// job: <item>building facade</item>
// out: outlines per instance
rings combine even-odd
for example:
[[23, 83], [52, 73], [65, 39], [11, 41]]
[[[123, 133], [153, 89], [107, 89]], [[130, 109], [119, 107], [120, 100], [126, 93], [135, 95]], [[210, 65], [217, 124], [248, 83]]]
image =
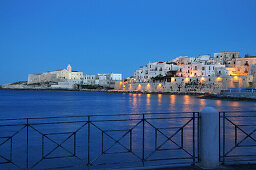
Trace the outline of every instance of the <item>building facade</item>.
[[44, 73], [30, 74], [29, 73], [28, 80], [28, 84], [34, 84], [51, 83], [66, 82], [68, 81], [69, 83], [78, 84], [82, 83], [83, 77], [83, 72], [73, 71], [70, 65], [68, 65], [66, 69], [62, 69], [54, 71]]
[[239, 88], [256, 87], [256, 56], [248, 55], [242, 58], [240, 56], [240, 52], [218, 52], [220, 53], [215, 53], [213, 58], [209, 55], [201, 55], [197, 57], [180, 56], [168, 62], [162, 62], [164, 61], [149, 63], [134, 72], [134, 77], [133, 81], [124, 81], [116, 84], [116, 89], [120, 90], [154, 92], [162, 91], [163, 92], [209, 92], [214, 93], [224, 89], [233, 88]]
[[104, 74], [90, 75], [86, 75], [84, 76], [83, 83], [84, 85], [99, 86], [111, 88], [114, 88], [116, 82], [118, 82], [122, 81], [122, 74], [110, 73], [108, 74]]

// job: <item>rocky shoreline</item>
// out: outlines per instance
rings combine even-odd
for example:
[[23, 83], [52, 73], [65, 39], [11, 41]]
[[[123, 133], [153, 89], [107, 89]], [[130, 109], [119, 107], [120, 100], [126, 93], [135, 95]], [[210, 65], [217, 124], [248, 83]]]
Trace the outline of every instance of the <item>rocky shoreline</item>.
[[116, 93], [124, 93], [141, 94], [160, 94], [177, 95], [194, 95], [192, 96], [205, 95], [209, 93], [203, 93], [185, 92], [152, 92], [134, 91], [123, 91], [117, 90], [99, 89], [75, 89], [57, 88], [42, 88], [44, 87], [38, 88], [1, 88], [0, 86], [0, 90], [19, 90], [40, 91], [77, 91], [94, 92], [99, 92]]
[[249, 101], [256, 101], [256, 96], [246, 96], [242, 95], [238, 97], [237, 96], [233, 96], [220, 94], [204, 93], [192, 92], [155, 92], [135, 91], [123, 91], [119, 90], [99, 89], [72, 89], [62, 88], [42, 87], [29, 87], [10, 85], [12, 86], [4, 86], [6, 87], [0, 86], [0, 90], [22, 90], [41, 91], [77, 91], [92, 92], [96, 92], [115, 93], [123, 93], [142, 94], [155, 94], [174, 95], [188, 95], [195, 96], [202, 99], [208, 99], [223, 100], [227, 100], [240, 101], [244, 100]]
[[219, 99], [223, 100], [227, 100], [240, 101], [244, 101], [242, 100], [247, 101], [256, 101], [256, 98], [254, 97], [249, 97], [251, 96], [247, 97], [243, 96], [239, 97], [224, 95], [220, 94], [208, 94], [210, 95], [205, 95], [200, 97], [200, 98], [205, 99], [212, 99], [221, 100]]

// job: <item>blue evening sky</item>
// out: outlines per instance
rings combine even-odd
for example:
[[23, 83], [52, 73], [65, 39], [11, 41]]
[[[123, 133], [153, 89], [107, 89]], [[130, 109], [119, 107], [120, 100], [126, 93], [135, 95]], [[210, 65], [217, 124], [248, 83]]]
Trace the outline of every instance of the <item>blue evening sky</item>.
[[27, 74], [49, 71], [64, 68], [69, 64], [76, 70], [82, 71], [86, 74], [109, 73], [122, 73], [124, 77], [131, 76], [136, 69], [150, 61], [170, 60], [181, 55], [196, 56], [203, 54], [212, 54], [221, 51], [240, 51], [242, 56], [247, 53], [256, 55], [256, 0], [133, 0], [0, 0], [0, 84], [23, 80], [27, 80]]

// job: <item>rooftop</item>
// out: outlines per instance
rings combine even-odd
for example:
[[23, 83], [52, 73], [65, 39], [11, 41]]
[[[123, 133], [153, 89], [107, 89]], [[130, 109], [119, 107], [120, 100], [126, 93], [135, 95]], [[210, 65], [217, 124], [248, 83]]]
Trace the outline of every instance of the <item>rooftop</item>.
[[247, 55], [249, 54], [245, 55], [245, 58], [256, 58], [256, 55]]

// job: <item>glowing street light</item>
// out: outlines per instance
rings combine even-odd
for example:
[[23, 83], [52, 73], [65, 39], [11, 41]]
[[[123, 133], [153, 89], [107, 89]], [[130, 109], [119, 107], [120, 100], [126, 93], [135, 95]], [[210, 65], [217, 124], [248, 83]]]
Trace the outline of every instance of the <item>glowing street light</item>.
[[216, 81], [217, 80], [218, 81], [222, 81], [222, 78], [221, 77], [217, 77]]

